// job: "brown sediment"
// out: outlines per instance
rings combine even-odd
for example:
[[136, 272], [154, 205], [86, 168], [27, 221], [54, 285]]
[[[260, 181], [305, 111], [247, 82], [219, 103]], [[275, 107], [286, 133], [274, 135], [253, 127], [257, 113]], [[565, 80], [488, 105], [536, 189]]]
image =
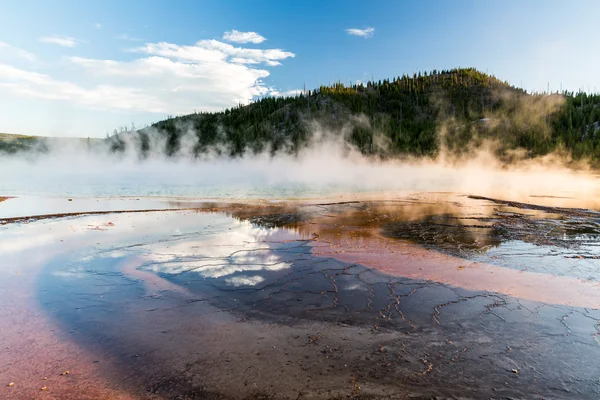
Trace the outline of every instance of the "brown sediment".
[[[555, 207], [501, 200], [478, 196], [454, 196], [453, 201], [436, 202], [429, 193], [425, 198], [421, 193], [420, 201], [412, 202], [406, 200], [370, 202], [359, 201], [315, 204], [303, 207], [279, 209], [277, 213], [267, 215], [248, 209], [237, 216], [268, 227], [285, 226], [295, 229], [306, 236], [314, 234], [316, 240], [312, 242], [313, 254], [332, 257], [345, 262], [361, 264], [391, 275], [414, 279], [424, 279], [470, 290], [495, 292], [523, 299], [545, 303], [592, 308], [600, 308], [600, 283], [569, 276], [561, 276], [550, 273], [526, 271], [499, 266], [484, 262], [473, 262], [466, 258], [424, 247], [418, 244], [383, 235], [382, 227], [395, 227], [402, 232], [430, 228], [435, 232], [448, 227], [457, 229], [453, 234], [471, 235], [472, 245], [481, 248], [498, 245], [501, 240], [521, 240], [538, 245], [550, 244], [561, 245], [560, 238], [535, 236], [535, 229], [547, 229], [541, 225], [536, 225], [534, 221], [561, 220], [565, 217], [584, 217], [598, 215], [596, 211], [580, 208]], [[514, 230], [502, 237], [491, 235], [492, 229], [507, 228]], [[587, 258], [577, 254], [566, 258]], [[526, 226], [514, 226], [518, 220]], [[485, 200], [485, 204], [469, 200]], [[309, 207], [324, 207], [317, 211]], [[427, 220], [433, 216], [435, 221]]]
[[[200, 399], [304, 398], [323, 399], [356, 398], [526, 398], [534, 392], [546, 398], [594, 398], [596, 377], [588, 367], [596, 357], [596, 318], [586, 310], [550, 306], [566, 296], [570, 306], [584, 304], [548, 284], [539, 290], [542, 274], [526, 274], [512, 269], [504, 276], [501, 268], [426, 249], [379, 233], [380, 226], [391, 221], [419, 220], [423, 215], [452, 213], [459, 205], [391, 207], [351, 203], [303, 208], [285, 207], [255, 209], [257, 225], [292, 225], [298, 246], [281, 247], [290, 238], [274, 236], [232, 236], [227, 243], [208, 237], [222, 238], [231, 228], [215, 229], [213, 215], [190, 212], [180, 214], [116, 216], [77, 221], [82, 225], [75, 233], [69, 220], [14, 228], [14, 237], [21, 237], [23, 229], [46, 234], [52, 224], [53, 236], [71, 231], [73, 240], [87, 251], [49, 263], [46, 247], [34, 252], [48, 259], [36, 265], [13, 248], [14, 260], [23, 262], [22, 274], [9, 275], [10, 266], [0, 269], [0, 304], [5, 304], [9, 327], [0, 326], [0, 336], [18, 350], [0, 351], [2, 365], [11, 364], [0, 372], [0, 381], [15, 382], [15, 387], [0, 388], [0, 398], [35, 398], [46, 385], [44, 394], [67, 399]], [[195, 260], [237, 263], [231, 256], [241, 251], [279, 251], [279, 256], [297, 264], [276, 274], [264, 273], [264, 285], [234, 290], [189, 269], [187, 273], [150, 272], [156, 264]], [[513, 292], [546, 299], [551, 301], [521, 306]], [[87, 222], [111, 228], [106, 232], [84, 229]], [[594, 300], [599, 296], [584, 289], [579, 295]], [[27, 382], [26, 390], [9, 392], [22, 382]], [[252, 221], [251, 208], [239, 212]], [[306, 248], [298, 253], [299, 246], [311, 245], [313, 257]], [[50, 378], [36, 386], [37, 375]], [[61, 254], [71, 253], [60, 241]], [[207, 251], [227, 245], [224, 252]], [[512, 287], [514, 282], [534, 285]], [[145, 259], [152, 254], [169, 256]], [[254, 265], [258, 262], [251, 257], [246, 263]], [[47, 336], [61, 343], [53, 346]], [[366, 267], [387, 272], [382, 275]]]
[[[201, 298], [191, 297], [185, 288], [135, 268], [147, 260], [134, 257], [116, 268], [125, 275], [102, 270], [90, 270], [83, 273], [92, 281], [44, 272], [43, 261], [37, 263], [15, 254], [10, 268], [1, 269], [0, 292], [0, 337], [4, 338], [0, 352], [0, 382], [15, 382], [12, 387], [0, 387], [0, 399], [38, 398], [42, 387], [46, 387], [44, 396], [69, 400], [113, 399], [120, 400], [143, 399], [239, 399], [296, 398], [304, 392], [322, 399], [343, 397], [350, 389], [346, 375], [334, 372], [332, 363], [325, 364], [321, 345], [307, 342], [307, 337], [321, 335], [323, 344], [332, 343], [341, 336], [334, 326], [330, 327], [317, 323], [290, 327], [260, 322], [245, 322], [206, 303]], [[347, 354], [346, 359], [335, 362], [336, 369], [354, 359], [355, 347], [374, 348], [379, 337], [360, 337], [356, 328], [353, 333], [348, 329], [342, 335], [347, 341], [336, 347], [336, 355]], [[124, 277], [136, 279], [150, 289], [141, 296]], [[85, 235], [113, 240], [114, 234], [79, 229]], [[374, 384], [363, 389], [384, 395], [389, 393]], [[56, 291], [56, 297], [39, 299], [36, 295]], [[40, 224], [34, 229], [44, 233], [48, 228]], [[72, 292], [60, 283], [74, 284]], [[126, 225], [118, 220], [115, 229]], [[70, 321], [66, 314], [79, 316]], [[56, 221], [66, 226], [70, 221]], [[105, 276], [107, 281], [96, 281]]]
[[363, 237], [358, 240], [347, 240], [328, 237], [312, 242], [313, 254], [332, 257], [345, 262], [362, 264], [391, 275], [414, 279], [424, 279], [474, 291], [481, 290], [503, 294], [518, 298], [550, 304], [561, 304], [575, 307], [600, 308], [600, 283], [590, 282], [575, 278], [511, 269], [478, 262], [474, 262], [429, 249], [383, 237], [374, 232], [372, 237]]
[[166, 212], [171, 211], [196, 211], [201, 212], [218, 211], [214, 208], [169, 208], [165, 209], [156, 209], [134, 210], [118, 210], [96, 211], [66, 213], [50, 214], [16, 217], [0, 218], [0, 225], [5, 225], [13, 223], [26, 223], [40, 220], [82, 216], [101, 215], [113, 214], [136, 213]]
[[[509, 200], [504, 200], [481, 196], [470, 195], [469, 198], [476, 200], [482, 200], [490, 202], [520, 209], [534, 210], [539, 211], [555, 213], [559, 213], [567, 215], [579, 215], [583, 216], [592, 215], [597, 216], [599, 213], [586, 208], [559, 207], [534, 204], [520, 202]], [[570, 198], [558, 197], [546, 197], [553, 199], [568, 199]]]

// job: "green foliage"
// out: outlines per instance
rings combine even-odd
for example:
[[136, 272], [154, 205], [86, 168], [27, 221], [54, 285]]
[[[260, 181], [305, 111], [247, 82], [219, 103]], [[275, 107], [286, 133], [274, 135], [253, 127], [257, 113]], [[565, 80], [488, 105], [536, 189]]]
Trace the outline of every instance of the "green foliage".
[[[323, 130], [344, 136], [344, 140], [367, 155], [390, 157], [419, 156], [435, 156], [442, 151], [459, 156], [492, 141], [498, 156], [507, 159], [517, 150], [529, 157], [544, 155], [559, 149], [569, 151], [574, 159], [586, 158], [600, 165], [600, 95], [582, 93], [530, 94], [473, 68], [464, 68], [405, 75], [388, 80], [347, 86], [341, 83], [321, 87], [294, 97], [266, 97], [245, 106], [239, 106], [217, 113], [198, 113], [166, 119], [155, 124], [149, 129], [123, 131], [106, 139], [112, 151], [119, 152], [134, 144], [143, 157], [151, 151], [151, 143], [161, 142], [166, 145], [162, 151], [171, 156], [183, 151], [198, 156], [210, 151], [233, 157], [248, 153], [296, 153], [311, 141], [317, 121]], [[161, 141], [151, 140], [157, 131]]]
[[12, 154], [19, 152], [35, 150], [40, 151], [38, 150], [44, 151], [48, 148], [40, 141], [38, 137], [25, 135], [13, 134], [6, 134], [2, 133], [0, 136], [0, 152]]
[[86, 148], [98, 151], [105, 147], [102, 139], [51, 137], [34, 136], [13, 134], [0, 134], [0, 154], [5, 153], [11, 154], [20, 153], [28, 153], [32, 154], [39, 153], [45, 153], [49, 152], [51, 148], [60, 148], [64, 146], [74, 148]]
[[[193, 152], [200, 154], [210, 149], [222, 148], [231, 156], [237, 156], [247, 152], [259, 152], [267, 150], [273, 153], [281, 151], [292, 153], [296, 152], [310, 141], [312, 132], [311, 121], [317, 121], [332, 132], [341, 132], [355, 116], [365, 116], [368, 122], [364, 124], [355, 124], [345, 139], [366, 154], [380, 153], [434, 156], [439, 151], [440, 145], [438, 134], [439, 121], [449, 117], [464, 119], [476, 119], [501, 106], [501, 101], [494, 98], [493, 92], [509, 86], [495, 78], [481, 73], [473, 69], [456, 69], [448, 71], [433, 71], [429, 74], [399, 77], [394, 79], [349, 86], [338, 83], [320, 88], [295, 97], [267, 97], [246, 106], [240, 106], [217, 113], [199, 113], [167, 119], [153, 125], [166, 139], [166, 154], [173, 154], [179, 150], [180, 139], [186, 132], [194, 131], [199, 141]], [[385, 148], [374, 146], [373, 139], [375, 135], [383, 135], [389, 139]], [[517, 93], [525, 93], [516, 89], [511, 89]]]

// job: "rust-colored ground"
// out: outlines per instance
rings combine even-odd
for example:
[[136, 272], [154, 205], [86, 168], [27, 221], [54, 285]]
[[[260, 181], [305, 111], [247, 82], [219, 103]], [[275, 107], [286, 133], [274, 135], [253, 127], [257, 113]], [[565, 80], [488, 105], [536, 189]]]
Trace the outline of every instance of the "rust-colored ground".
[[592, 308], [600, 308], [600, 284], [571, 277], [557, 276], [526, 271], [515, 270], [478, 262], [474, 262], [417, 246], [381, 237], [374, 234], [372, 238], [342, 239], [324, 236], [324, 240], [313, 242], [313, 253], [322, 256], [330, 256], [349, 263], [358, 263], [392, 275], [415, 279], [425, 279], [475, 291], [482, 290], [505, 294], [513, 297], [550, 304], [559, 304], [577, 307]]
[[134, 398], [121, 387], [122, 383], [118, 373], [111, 374], [111, 365], [114, 361], [109, 354], [92, 354], [75, 343], [50, 314], [44, 312], [31, 294], [35, 292], [38, 273], [36, 266], [29, 268], [23, 267], [7, 276], [3, 274], [0, 316], [0, 336], [2, 340], [2, 347], [0, 351], [0, 398], [17, 400], [43, 398], [73, 400], [91, 400], [102, 399], [129, 400]]
[[[597, 399], [597, 377], [589, 365], [598, 355], [600, 284], [595, 280], [513, 269], [460, 257], [404, 240], [383, 235], [383, 224], [422, 221], [432, 215], [490, 218], [496, 205], [477, 204], [476, 213], [457, 202], [438, 203], [432, 199], [405, 198], [381, 205], [353, 201], [328, 204], [250, 206], [221, 210], [240, 219], [254, 221], [267, 231], [276, 225], [298, 233], [295, 238], [270, 242], [243, 235], [226, 235], [237, 226], [218, 228], [227, 218], [224, 213], [173, 212], [94, 214], [68, 220], [48, 215], [30, 224], [15, 222], [1, 229], [19, 251], [0, 246], [2, 262], [0, 285], [0, 399], [158, 399], [385, 398], [525, 398], [534, 393], [546, 398]], [[261, 276], [265, 282], [255, 287], [232, 288], [223, 284], [224, 277], [211, 279], [192, 270], [174, 275], [143, 267], [159, 249], [161, 256], [154, 264], [165, 267], [179, 260], [242, 263], [235, 254], [257, 252], [245, 262], [253, 265], [266, 250], [295, 264], [282, 272], [253, 268], [243, 273]], [[132, 248], [147, 248], [146, 258], [126, 249]], [[68, 256], [86, 248], [89, 259]], [[230, 237], [232, 244], [208, 239]], [[528, 207], [515, 202], [508, 207]]]

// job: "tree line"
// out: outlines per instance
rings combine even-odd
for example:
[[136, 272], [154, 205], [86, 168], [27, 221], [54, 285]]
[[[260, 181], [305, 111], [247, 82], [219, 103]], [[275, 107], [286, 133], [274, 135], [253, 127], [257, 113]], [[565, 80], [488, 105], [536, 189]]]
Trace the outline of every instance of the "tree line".
[[153, 143], [160, 143], [167, 155], [174, 156], [181, 151], [198, 156], [210, 151], [233, 157], [249, 153], [296, 153], [312, 141], [316, 122], [325, 130], [337, 135], [366, 155], [387, 157], [422, 156], [434, 157], [443, 151], [457, 156], [492, 140], [499, 158], [505, 158], [519, 149], [526, 157], [541, 156], [557, 150], [568, 152], [575, 160], [585, 158], [600, 165], [600, 95], [581, 92], [545, 93], [532, 94], [473, 68], [457, 68], [404, 75], [389, 79], [346, 85], [340, 82], [306, 91], [291, 97], [266, 97], [254, 102], [213, 113], [203, 112], [168, 118], [138, 131], [130, 130], [112, 135], [105, 140], [113, 153], [123, 151], [133, 145], [143, 157], [153, 151]]

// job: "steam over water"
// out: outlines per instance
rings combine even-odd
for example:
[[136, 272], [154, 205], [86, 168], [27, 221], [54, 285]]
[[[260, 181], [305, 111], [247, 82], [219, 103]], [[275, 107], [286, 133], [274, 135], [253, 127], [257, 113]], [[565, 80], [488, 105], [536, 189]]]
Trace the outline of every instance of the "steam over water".
[[390, 158], [385, 160], [365, 156], [344, 141], [344, 132], [331, 133], [316, 126], [311, 143], [294, 155], [279, 153], [273, 157], [268, 151], [258, 154], [247, 154], [241, 157], [229, 158], [225, 149], [195, 157], [189, 153], [195, 142], [185, 143], [178, 154], [169, 158], [164, 155], [164, 143], [153, 144], [149, 153], [142, 157], [134, 144], [129, 144], [124, 153], [113, 154], [102, 146], [90, 150], [84, 145], [51, 145], [50, 153], [6, 156], [0, 158], [0, 196], [42, 195], [47, 196], [98, 197], [144, 196], [228, 199], [275, 199], [329, 197], [341, 194], [376, 193], [378, 197], [410, 192], [442, 191], [464, 193], [517, 200], [531, 195], [564, 196], [589, 201], [600, 197], [600, 179], [585, 166], [580, 165], [578, 171], [565, 167], [568, 161], [554, 154], [541, 159], [521, 159], [509, 165], [501, 163], [493, 154], [493, 148], [482, 147], [469, 152], [460, 160], [449, 156], [443, 151], [435, 158]]
[[371, 160], [357, 153], [342, 154], [335, 146], [325, 146], [296, 156], [248, 156], [237, 159], [218, 158], [203, 160], [157, 158], [143, 161], [116, 158], [94, 154], [64, 154], [47, 156], [32, 161], [16, 158], [5, 159], [0, 165], [0, 195], [29, 195], [90, 197], [105, 196], [146, 196], [232, 199], [255, 198], [308, 198], [333, 196], [339, 194], [372, 192], [380, 195], [401, 192], [447, 191], [516, 199], [531, 195], [564, 196], [582, 199], [600, 198], [600, 182], [594, 173], [570, 170], [559, 165], [533, 163], [507, 168], [496, 163], [493, 158], [482, 154], [464, 163], [451, 165], [439, 160], [400, 161], [396, 160], [382, 161]]

